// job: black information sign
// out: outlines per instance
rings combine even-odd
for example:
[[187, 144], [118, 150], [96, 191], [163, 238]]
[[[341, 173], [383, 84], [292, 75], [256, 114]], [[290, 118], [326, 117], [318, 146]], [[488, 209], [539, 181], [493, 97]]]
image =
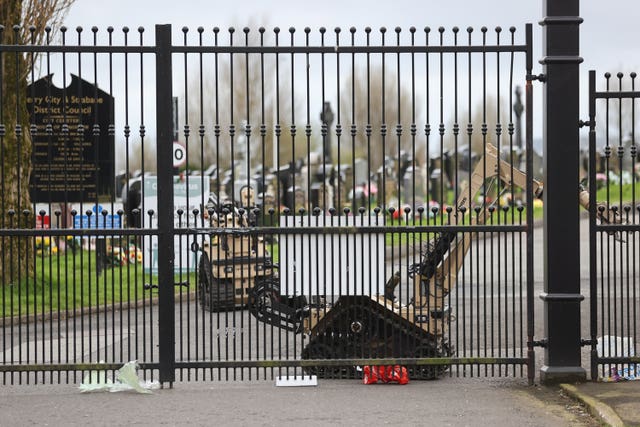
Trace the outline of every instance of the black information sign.
[[[109, 94], [99, 89], [93, 84], [72, 75], [71, 82], [67, 88], [58, 88], [52, 82], [52, 74], [40, 79], [29, 86], [27, 92], [27, 104], [32, 126], [32, 170], [30, 184], [31, 200], [38, 203], [55, 202], [84, 202], [93, 201], [105, 195], [112, 199], [114, 192], [114, 100]], [[37, 131], [33, 133], [33, 124]]]

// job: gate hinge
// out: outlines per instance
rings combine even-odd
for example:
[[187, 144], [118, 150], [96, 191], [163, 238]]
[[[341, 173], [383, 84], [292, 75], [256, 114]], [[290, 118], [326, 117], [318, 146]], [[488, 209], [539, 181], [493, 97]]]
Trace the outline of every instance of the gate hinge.
[[597, 340], [587, 339], [581, 339], [581, 346], [590, 346], [596, 344], [597, 344]]
[[531, 74], [526, 76], [527, 81], [531, 81], [538, 80], [538, 81], [543, 83], [546, 82], [546, 75], [542, 73], [541, 73], [537, 75], [531, 75]]
[[547, 346], [548, 341], [547, 338], [544, 338], [540, 340], [535, 340], [530, 342], [530, 344], [534, 347], [541, 347], [546, 348]]
[[580, 128], [588, 126], [590, 127], [592, 126], [592, 122], [590, 120], [584, 121], [580, 119], [578, 123]]

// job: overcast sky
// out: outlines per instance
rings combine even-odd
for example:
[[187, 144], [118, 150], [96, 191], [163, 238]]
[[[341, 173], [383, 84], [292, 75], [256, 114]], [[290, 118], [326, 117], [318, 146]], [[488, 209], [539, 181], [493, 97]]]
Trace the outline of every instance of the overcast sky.
[[[391, 28], [398, 26], [407, 29], [412, 26], [422, 30], [425, 26], [450, 28], [457, 25], [461, 28], [486, 26], [490, 28], [497, 26], [523, 28], [525, 23], [534, 23], [534, 60], [542, 57], [542, 28], [537, 24], [543, 16], [544, 0], [396, 0], [383, 2], [367, 0], [325, 0], [319, 1], [297, 0], [239, 0], [227, 1], [181, 0], [77, 0], [67, 15], [66, 24], [72, 28], [80, 25], [87, 29], [94, 25], [103, 28], [111, 26], [117, 29], [127, 25], [133, 29], [142, 26], [152, 32], [154, 24], [171, 23], [177, 29], [187, 26], [195, 30], [199, 26], [210, 29], [216, 26], [225, 29], [233, 25], [240, 27], [247, 25], [288, 28], [293, 26], [300, 30], [308, 26], [314, 31], [323, 26], [329, 29], [336, 27], [348, 28], [354, 26], [359, 29], [369, 26], [375, 29], [384, 26]], [[640, 65], [640, 2], [636, 0], [582, 0], [579, 15], [585, 20], [581, 27], [582, 84], [586, 87], [587, 71], [594, 68], [598, 73], [637, 70]]]
[[[514, 25], [521, 33], [525, 23], [534, 23], [534, 75], [543, 71], [537, 61], [543, 55], [542, 28], [538, 23], [544, 15], [544, 0], [396, 0], [384, 2], [373, 2], [369, 0], [325, 0], [321, 1], [295, 0], [244, 0], [222, 1], [187, 0], [77, 0], [67, 15], [66, 25], [71, 28], [81, 26], [88, 30], [93, 25], [103, 29], [110, 26], [119, 29], [126, 25], [133, 30], [141, 26], [145, 27], [150, 41], [154, 24], [173, 24], [176, 35], [184, 25], [194, 30], [200, 25], [209, 31], [215, 26], [225, 30], [230, 26], [255, 28], [263, 25], [270, 29], [276, 26], [286, 29], [292, 26], [300, 31], [309, 26], [315, 33], [321, 26], [330, 29], [340, 27], [346, 30], [354, 25], [359, 31], [368, 26], [376, 30], [383, 26], [391, 29], [398, 26], [407, 31], [412, 25], [421, 30], [426, 26], [434, 28], [442, 26], [449, 30], [456, 25], [461, 28], [486, 26], [492, 29], [499, 25], [506, 29]], [[582, 0], [580, 15], [585, 21], [581, 26], [581, 55], [584, 59], [581, 69], [581, 100], [582, 116], [587, 119], [587, 71], [594, 68], [600, 76], [606, 71], [640, 71], [640, 36], [640, 3], [636, 0]], [[537, 109], [542, 97], [542, 86], [537, 82], [533, 91]], [[534, 113], [536, 120], [534, 136], [540, 138], [539, 113]]]
[[[155, 24], [171, 23], [178, 29], [185, 25], [194, 29], [202, 25], [206, 30], [217, 26], [224, 29], [232, 25], [241, 26], [252, 24], [286, 28], [293, 26], [301, 30], [307, 26], [314, 30], [323, 26], [329, 29], [336, 27], [362, 29], [367, 26], [392, 28], [399, 26], [405, 29], [414, 26], [420, 29], [425, 26], [450, 28], [454, 26], [494, 27], [499, 25], [505, 28], [512, 26], [522, 28], [525, 23], [533, 23], [536, 42], [535, 50], [538, 57], [542, 55], [541, 37], [542, 29], [537, 23], [543, 16], [543, 0], [396, 0], [384, 2], [373, 2], [369, 0], [327, 0], [319, 1], [297, 0], [236, 0], [232, 1], [174, 0], [76, 0], [65, 21], [69, 27], [82, 26], [88, 29], [92, 26], [121, 28], [126, 25], [133, 29], [143, 25], [149, 32]], [[598, 71], [636, 68], [640, 63], [639, 35], [640, 3], [636, 0], [582, 0], [580, 14], [585, 19], [581, 27], [581, 53], [584, 58], [583, 71], [596, 67]]]

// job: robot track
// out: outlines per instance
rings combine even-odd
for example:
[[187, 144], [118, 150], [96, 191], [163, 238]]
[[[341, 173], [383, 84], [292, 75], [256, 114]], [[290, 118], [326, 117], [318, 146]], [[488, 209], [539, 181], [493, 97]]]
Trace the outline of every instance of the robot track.
[[[311, 331], [311, 339], [302, 352], [302, 359], [317, 360], [384, 358], [418, 358], [449, 357], [454, 353], [445, 340], [425, 330], [367, 296], [341, 296], [333, 306]], [[354, 366], [318, 366], [305, 368], [305, 372], [323, 378], [358, 378], [362, 373]], [[411, 379], [434, 379], [442, 375], [448, 369], [448, 365], [416, 365], [407, 367]]]

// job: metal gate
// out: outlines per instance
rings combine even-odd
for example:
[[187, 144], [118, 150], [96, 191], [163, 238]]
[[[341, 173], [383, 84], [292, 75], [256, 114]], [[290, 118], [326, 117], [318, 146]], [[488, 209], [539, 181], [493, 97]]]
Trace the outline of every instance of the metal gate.
[[638, 264], [640, 238], [640, 171], [636, 138], [636, 100], [640, 95], [636, 88], [636, 74], [605, 73], [599, 85], [595, 71], [589, 71], [589, 139], [588, 184], [592, 197], [580, 200], [589, 207], [590, 291], [591, 379], [633, 375], [640, 360], [635, 351], [640, 341], [638, 330], [640, 317], [640, 275]]
[[[259, 379], [312, 374], [324, 378], [359, 378], [370, 365], [403, 365], [414, 379], [442, 376], [534, 375], [533, 298], [533, 239], [534, 199], [543, 189], [534, 176], [531, 25], [522, 34], [514, 29], [384, 29], [254, 30], [186, 29], [174, 35], [170, 26], [156, 26], [155, 43], [149, 45], [145, 29], [116, 31], [62, 31], [60, 44], [47, 37], [44, 45], [1, 42], [0, 57], [41, 55], [26, 70], [30, 136], [16, 131], [16, 142], [34, 141], [33, 162], [39, 169], [41, 194], [28, 206], [3, 206], [2, 242], [24, 241], [23, 252], [2, 253], [12, 267], [2, 271], [3, 342], [0, 368], [4, 382], [75, 381], [91, 369], [112, 372], [130, 360], [137, 360], [145, 376], [167, 382], [195, 379]], [[99, 121], [102, 91], [114, 101], [106, 126]], [[113, 143], [115, 156], [110, 164], [96, 148]], [[3, 128], [17, 128], [0, 113]], [[19, 110], [20, 96], [11, 108]]]

